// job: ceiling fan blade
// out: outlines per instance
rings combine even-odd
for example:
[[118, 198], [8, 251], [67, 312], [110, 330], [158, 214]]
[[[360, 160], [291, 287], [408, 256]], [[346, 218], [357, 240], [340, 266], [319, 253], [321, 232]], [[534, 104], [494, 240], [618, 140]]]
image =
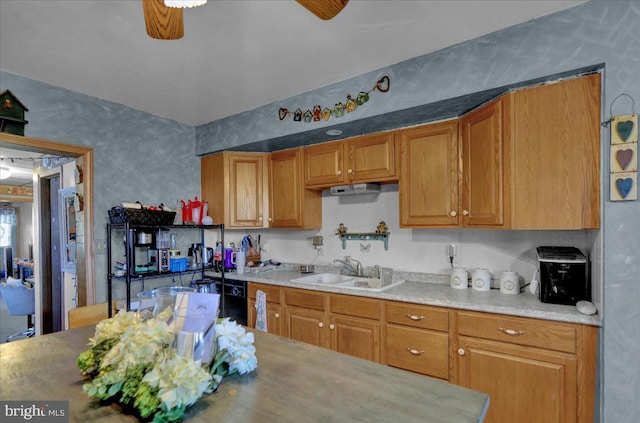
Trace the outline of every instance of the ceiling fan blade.
[[165, 5], [163, 0], [142, 0], [147, 34], [152, 38], [164, 40], [173, 40], [182, 38], [184, 34], [183, 15], [183, 8], [170, 8]]
[[336, 16], [347, 4], [349, 0], [295, 0], [300, 4], [321, 19], [325, 20], [329, 20]]

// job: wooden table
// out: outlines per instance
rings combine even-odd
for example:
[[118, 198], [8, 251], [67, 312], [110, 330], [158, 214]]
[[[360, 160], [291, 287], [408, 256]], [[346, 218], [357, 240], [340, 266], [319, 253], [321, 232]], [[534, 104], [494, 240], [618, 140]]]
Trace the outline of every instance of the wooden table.
[[[268, 423], [273, 422], [453, 422], [458, 423], [483, 421], [489, 402], [487, 395], [448, 383], [258, 331], [254, 331], [258, 362], [258, 369], [250, 374], [226, 378], [215, 393], [202, 397], [186, 414], [186, 422]], [[120, 422], [137, 421], [133, 416], [124, 414], [117, 405], [101, 406], [82, 391], [84, 380], [75, 364], [76, 357], [87, 348], [87, 339], [95, 333], [93, 325], [76, 329], [0, 345], [0, 400], [48, 401], [69, 400], [69, 422]]]

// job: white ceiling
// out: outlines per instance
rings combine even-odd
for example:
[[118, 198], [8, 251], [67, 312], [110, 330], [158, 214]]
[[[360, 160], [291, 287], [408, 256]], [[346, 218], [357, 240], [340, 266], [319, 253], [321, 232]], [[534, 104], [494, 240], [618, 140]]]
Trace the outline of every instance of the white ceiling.
[[189, 124], [200, 125], [390, 65], [579, 4], [585, 1], [472, 0], [452, 1], [351, 0], [340, 14], [330, 21], [322, 21], [292, 0], [209, 0], [208, 5], [184, 11], [185, 36], [182, 40], [168, 41], [153, 40], [146, 35], [141, 0], [0, 0], [0, 69]]

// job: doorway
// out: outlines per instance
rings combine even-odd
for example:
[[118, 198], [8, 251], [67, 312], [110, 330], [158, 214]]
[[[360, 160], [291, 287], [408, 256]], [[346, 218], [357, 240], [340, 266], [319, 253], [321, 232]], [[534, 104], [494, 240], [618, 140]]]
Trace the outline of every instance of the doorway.
[[[45, 140], [0, 133], [0, 137], [3, 147], [37, 153], [75, 158], [81, 172], [80, 183], [77, 187], [77, 194], [82, 207], [78, 213], [77, 242], [74, 247], [77, 258], [76, 280], [77, 290], [77, 306], [95, 303], [94, 260], [91, 247], [93, 243], [93, 183], [92, 179], [93, 149]], [[34, 176], [33, 231], [34, 271], [36, 290], [36, 335], [64, 329], [53, 322], [59, 321], [60, 311], [55, 310], [61, 303], [54, 307], [55, 298], [58, 294], [54, 293], [50, 271], [46, 270], [52, 265], [46, 261], [53, 254], [59, 255], [60, 242], [54, 243], [51, 237], [51, 208], [58, 213], [58, 205], [51, 206], [51, 201], [58, 202], [58, 191], [55, 180], [53, 188], [51, 178]], [[55, 253], [50, 248], [55, 244], [57, 249]]]

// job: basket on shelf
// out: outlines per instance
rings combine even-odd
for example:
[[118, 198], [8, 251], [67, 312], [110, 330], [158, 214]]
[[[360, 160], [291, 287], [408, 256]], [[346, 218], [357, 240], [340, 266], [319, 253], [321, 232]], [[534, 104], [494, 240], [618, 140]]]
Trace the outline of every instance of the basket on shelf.
[[155, 210], [125, 208], [120, 206], [116, 206], [108, 211], [111, 224], [120, 224], [125, 223], [143, 225], [153, 225], [157, 226], [172, 225], [175, 218], [176, 212]]

